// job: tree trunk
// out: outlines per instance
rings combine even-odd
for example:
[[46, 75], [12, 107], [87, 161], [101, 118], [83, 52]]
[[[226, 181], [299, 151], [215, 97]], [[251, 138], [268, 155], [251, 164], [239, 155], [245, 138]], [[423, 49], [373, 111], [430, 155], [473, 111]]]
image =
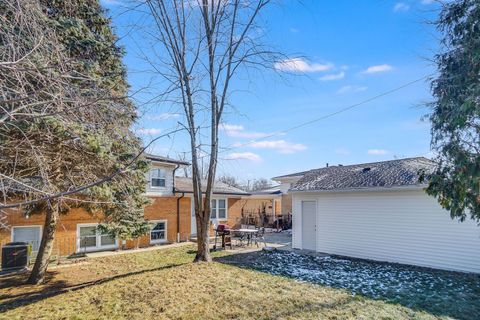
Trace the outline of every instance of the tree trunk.
[[207, 219], [205, 219], [205, 211], [200, 213], [201, 216], [196, 218], [197, 224], [197, 253], [195, 257], [194, 262], [210, 262], [212, 261], [210, 253], [209, 240], [209, 213]]
[[27, 283], [32, 284], [39, 284], [43, 283], [52, 252], [55, 233], [56, 227], [59, 217], [58, 203], [51, 203], [47, 208], [46, 216], [43, 231], [42, 238], [37, 257], [33, 268]]

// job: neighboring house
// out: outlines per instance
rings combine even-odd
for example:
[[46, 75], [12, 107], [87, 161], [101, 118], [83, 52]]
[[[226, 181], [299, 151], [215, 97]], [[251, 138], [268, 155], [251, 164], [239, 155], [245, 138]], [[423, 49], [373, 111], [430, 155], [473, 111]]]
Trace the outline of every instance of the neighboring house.
[[243, 208], [243, 212], [247, 214], [253, 214], [266, 213], [270, 217], [281, 215], [282, 211], [282, 193], [280, 190], [280, 186], [276, 186], [267, 189], [254, 191], [250, 192], [250, 195], [242, 197], [245, 201]]
[[294, 248], [313, 250], [332, 254], [451, 270], [480, 273], [480, 228], [472, 219], [461, 222], [451, 219], [448, 212], [440, 207], [436, 200], [423, 192], [426, 185], [419, 183], [419, 170], [430, 171], [435, 163], [425, 158], [421, 157], [345, 166], [332, 166], [280, 177], [277, 178], [290, 179], [289, 193], [293, 196], [293, 236], [292, 243]]
[[[85, 251], [96, 251], [116, 249], [120, 247], [131, 248], [138, 246], [142, 247], [158, 244], [185, 241], [196, 234], [196, 228], [192, 197], [193, 190], [191, 178], [175, 177], [176, 170], [183, 166], [188, 166], [189, 163], [165, 157], [147, 154], [146, 158], [151, 161], [152, 167], [147, 175], [148, 183], [146, 194], [153, 202], [144, 209], [146, 219], [153, 223], [151, 233], [134, 241], [123, 241], [119, 239], [114, 239], [97, 231], [97, 225], [102, 222], [102, 216], [89, 215], [83, 208], [73, 209], [67, 214], [61, 216], [57, 228], [53, 251], [53, 255], [68, 255]], [[41, 238], [44, 219], [44, 215], [36, 215], [26, 216], [23, 212], [16, 210], [9, 210], [6, 221], [8, 228], [0, 229], [0, 245], [12, 241], [25, 241], [31, 243], [34, 251], [38, 250]], [[214, 185], [212, 205], [212, 220], [214, 224], [225, 223], [233, 227], [241, 223], [241, 197], [249, 194], [241, 190], [219, 182]]]
[[245, 223], [250, 224], [254, 224], [258, 226], [264, 226], [278, 228], [288, 228], [291, 224], [291, 204], [285, 211], [284, 200], [285, 196], [280, 189], [280, 186], [274, 186], [269, 188], [250, 192], [250, 195], [242, 197], [243, 203], [242, 211]]

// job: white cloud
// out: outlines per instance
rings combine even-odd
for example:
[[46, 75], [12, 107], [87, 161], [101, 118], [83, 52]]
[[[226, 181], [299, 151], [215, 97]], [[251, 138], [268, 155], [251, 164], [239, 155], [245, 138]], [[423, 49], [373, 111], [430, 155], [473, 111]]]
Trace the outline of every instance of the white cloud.
[[383, 149], [369, 149], [367, 152], [368, 154], [373, 155], [385, 155], [391, 153], [387, 150]]
[[354, 93], [365, 91], [369, 88], [365, 86], [351, 85], [347, 85], [342, 87], [337, 91], [337, 94], [341, 94]]
[[371, 74], [383, 72], [387, 72], [393, 70], [393, 68], [391, 65], [385, 64], [381, 64], [383, 65], [377, 65], [368, 67], [367, 69], [362, 72], [362, 73], [367, 74]]
[[293, 33], [298, 33], [299, 31], [299, 29], [295, 28], [290, 28], [290, 32]]
[[100, 1], [102, 5], [106, 5], [106, 6], [110, 5], [114, 6], [112, 5], [119, 5], [124, 4], [121, 1], [117, 0], [102, 0]]
[[410, 8], [411, 7], [407, 4], [403, 2], [400, 2], [396, 3], [393, 9], [394, 12], [405, 12], [409, 10]]
[[299, 72], [308, 73], [326, 71], [332, 69], [334, 65], [327, 63], [328, 64], [316, 63], [312, 63], [305, 60], [301, 58], [294, 58], [276, 62], [274, 65], [275, 69], [280, 71], [295, 72]]
[[219, 128], [229, 137], [242, 138], [254, 139], [263, 138], [269, 135], [268, 133], [256, 132], [251, 132], [245, 131], [243, 126], [242, 125], [230, 124], [221, 124]]
[[226, 131], [240, 131], [244, 130], [244, 127], [241, 125], [229, 124], [225, 124], [225, 123], [220, 126]]
[[152, 120], [157, 120], [161, 121], [162, 120], [166, 120], [180, 117], [180, 115], [181, 114], [177, 113], [165, 112], [167, 113], [163, 113], [156, 115], [150, 115], [145, 118]]
[[226, 156], [226, 159], [229, 160], [247, 160], [257, 162], [261, 161], [262, 159], [260, 156], [254, 153], [250, 152], [240, 152], [236, 153], [231, 153]]
[[343, 71], [339, 72], [341, 73], [335, 74], [330, 74], [320, 77], [319, 80], [323, 81], [327, 81], [338, 80], [343, 79], [345, 76], [345, 72]]
[[348, 149], [344, 148], [337, 148], [336, 150], [335, 148], [335, 153], [342, 155], [349, 155], [351, 153]]
[[156, 135], [160, 133], [161, 133], [162, 130], [157, 128], [142, 128], [144, 129], [140, 129], [136, 130], [136, 133], [140, 135]]
[[298, 143], [294, 143], [288, 142], [284, 140], [270, 140], [268, 141], [254, 141], [248, 144], [250, 146], [254, 148], [263, 149], [271, 149], [283, 154], [292, 154], [307, 149], [307, 146]]

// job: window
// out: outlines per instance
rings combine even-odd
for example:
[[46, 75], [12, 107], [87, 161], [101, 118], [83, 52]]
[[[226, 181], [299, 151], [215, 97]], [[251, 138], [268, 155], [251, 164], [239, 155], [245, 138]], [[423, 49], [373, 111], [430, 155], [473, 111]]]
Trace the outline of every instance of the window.
[[32, 252], [37, 252], [39, 248], [41, 239], [42, 229], [40, 226], [13, 226], [12, 229], [12, 242], [25, 242], [32, 245]]
[[226, 199], [212, 199], [211, 202], [211, 212], [210, 217], [211, 219], [226, 220], [227, 218], [227, 209], [226, 205], [227, 203]]
[[165, 171], [164, 169], [152, 169], [150, 172], [150, 174], [151, 186], [155, 188], [162, 188], [166, 186]]
[[78, 234], [77, 245], [78, 251], [93, 251], [105, 249], [111, 249], [117, 247], [117, 239], [112, 237], [107, 234], [102, 234], [97, 228], [97, 224], [86, 224], [82, 225], [77, 225], [77, 236]]
[[153, 226], [150, 232], [150, 242], [153, 243], [157, 243], [166, 242], [167, 240], [166, 235], [167, 231], [166, 227], [167, 223], [167, 221], [153, 221]]

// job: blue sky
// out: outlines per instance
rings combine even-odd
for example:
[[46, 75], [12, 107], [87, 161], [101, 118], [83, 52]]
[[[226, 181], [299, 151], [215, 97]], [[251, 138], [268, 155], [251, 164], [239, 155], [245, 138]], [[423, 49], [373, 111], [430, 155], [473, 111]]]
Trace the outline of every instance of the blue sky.
[[[390, 1], [382, 0], [350, 1], [285, 0], [265, 11], [261, 23], [268, 42], [283, 52], [301, 58], [276, 65], [280, 69], [296, 69], [284, 78], [272, 71], [267, 70], [259, 76], [238, 82], [240, 91], [232, 96], [233, 106], [224, 116], [220, 138], [222, 149], [220, 155], [219, 174], [229, 174], [244, 180], [280, 175], [333, 164], [348, 164], [392, 159], [396, 157], [431, 156], [429, 124], [420, 120], [428, 111], [424, 104], [431, 100], [428, 82], [424, 80], [345, 112], [286, 133], [282, 131], [363, 101], [435, 72], [431, 59], [438, 46], [438, 35], [430, 22], [435, 20], [438, 8], [432, 0]], [[126, 51], [125, 61], [133, 93], [150, 84], [149, 67], [140, 56], [149, 47], [142, 32], [132, 32], [131, 25], [143, 17], [135, 13], [126, 13], [120, 0], [101, 1], [110, 11], [116, 31]], [[144, 105], [140, 102], [141, 117], [135, 129], [146, 142], [176, 126], [177, 122], [182, 120], [179, 110], [165, 103]], [[180, 133], [173, 137], [156, 142], [150, 151], [172, 157], [189, 150], [186, 134]], [[145, 102], [155, 93], [143, 89], [139, 95]]]

